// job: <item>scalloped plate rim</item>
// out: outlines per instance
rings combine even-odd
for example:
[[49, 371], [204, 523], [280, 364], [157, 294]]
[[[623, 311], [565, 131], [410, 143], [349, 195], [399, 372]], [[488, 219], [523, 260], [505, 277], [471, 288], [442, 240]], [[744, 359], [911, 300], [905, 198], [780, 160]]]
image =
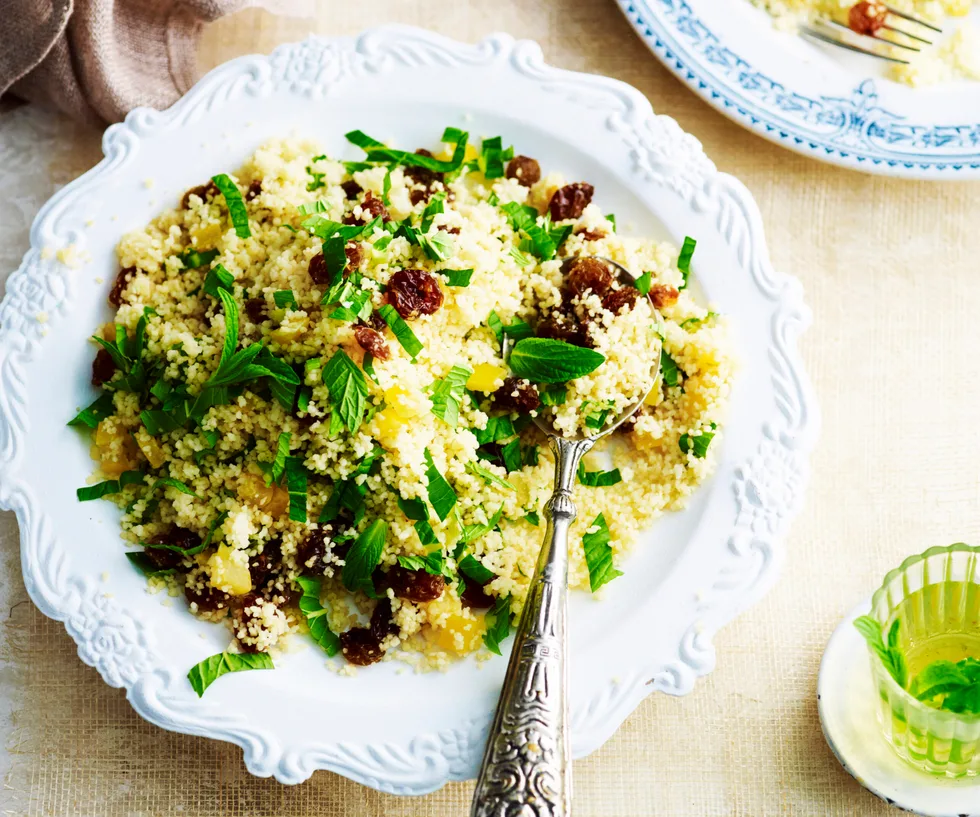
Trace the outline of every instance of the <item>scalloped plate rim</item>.
[[[165, 112], [137, 108], [122, 123], [108, 128], [102, 142], [106, 157], [95, 167], [60, 191], [42, 207], [31, 229], [31, 245], [19, 269], [10, 276], [7, 294], [0, 306], [0, 316], [28, 318], [13, 309], [22, 286], [31, 286], [29, 272], [40, 263], [49, 220], [66, 202], [99, 180], [115, 160], [110, 151], [117, 141], [138, 140], [141, 129], [170, 126], [203, 100], [207, 91], [215, 98], [220, 90], [252, 72], [271, 71], [276, 59], [298, 54], [304, 48], [358, 53], [406, 37], [435, 49], [451, 47], [458, 53], [478, 55], [481, 48], [496, 48], [512, 56], [524, 48], [534, 68], [551, 80], [619, 92], [633, 107], [640, 124], [662, 128], [691, 154], [705, 189], [714, 184], [730, 195], [749, 235], [743, 239], [758, 256], [751, 274], [771, 288], [772, 312], [785, 320], [785, 358], [805, 416], [791, 432], [799, 462], [795, 493], [763, 545], [770, 549], [768, 560], [747, 589], [709, 609], [721, 611], [709, 628], [695, 632], [693, 624], [680, 647], [697, 653], [700, 660], [689, 660], [685, 678], [652, 678], [641, 666], [598, 728], [580, 741], [576, 757], [596, 750], [654, 688], [680, 695], [689, 692], [694, 680], [714, 668], [713, 632], [762, 596], [776, 579], [783, 554], [779, 541], [789, 519], [798, 512], [808, 476], [807, 458], [819, 429], [819, 411], [796, 348], [796, 339], [811, 321], [797, 281], [775, 271], [768, 260], [759, 211], [747, 190], [733, 178], [718, 172], [702, 152], [699, 144], [683, 133], [672, 119], [655, 115], [646, 98], [632, 88], [614, 80], [556, 69], [543, 63], [538, 45], [495, 34], [474, 45], [467, 45], [405, 25], [371, 29], [357, 38], [317, 38], [278, 47], [270, 56], [244, 56], [223, 64], [204, 77], [185, 97]], [[447, 767], [433, 779], [405, 779], [404, 773], [381, 777], [385, 770], [369, 769], [352, 748], [334, 744], [318, 749], [280, 747], [273, 753], [260, 744], [269, 738], [230, 726], [227, 731], [169, 720], [163, 704], [154, 695], [171, 670], [150, 666], [136, 674], [114, 664], [115, 656], [99, 654], [83, 637], [82, 629], [89, 621], [79, 610], [84, 602], [77, 587], [69, 582], [66, 593], [54, 600], [31, 565], [31, 537], [43, 535], [34, 528], [44, 523], [44, 514], [26, 503], [26, 495], [14, 478], [19, 458], [16, 429], [7, 413], [14, 410], [0, 401], [0, 505], [15, 510], [20, 526], [24, 580], [32, 600], [47, 616], [64, 622], [84, 662], [96, 668], [109, 685], [126, 687], [128, 699], [140, 716], [165, 728], [213, 737], [241, 745], [249, 772], [262, 776], [273, 775], [283, 783], [301, 783], [316, 769], [330, 769], [373, 788], [398, 794], [420, 794], [435, 790], [447, 781], [470, 778], [474, 757], [470, 751], [469, 766], [452, 766], [452, 758], [445, 757], [445, 747], [422, 745], [440, 735], [420, 735], [403, 749], [423, 756], [422, 767], [428, 768], [430, 759], [442, 759]], [[0, 348], [0, 376], [28, 364], [32, 343], [28, 323], [21, 348]], [[464, 727], [479, 741], [484, 718], [478, 717]], [[16, 340], [16, 329], [0, 327], [0, 337]], [[52, 315], [56, 321], [70, 296], [70, 288]], [[41, 341], [39, 332], [32, 342], [35, 348]], [[13, 357], [26, 358], [18, 364], [10, 362]], [[303, 759], [317, 754], [311, 764]]]

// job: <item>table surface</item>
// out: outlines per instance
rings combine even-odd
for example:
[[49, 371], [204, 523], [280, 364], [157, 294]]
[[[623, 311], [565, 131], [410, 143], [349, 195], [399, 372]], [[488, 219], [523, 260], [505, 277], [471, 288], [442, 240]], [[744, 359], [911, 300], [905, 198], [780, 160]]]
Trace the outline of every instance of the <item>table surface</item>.
[[[837, 620], [905, 557], [935, 544], [979, 540], [980, 438], [974, 425], [979, 394], [980, 286], [980, 183], [923, 183], [876, 178], [819, 164], [767, 143], [723, 118], [673, 78], [644, 47], [613, 3], [605, 0], [498, 0], [494, 3], [385, 0], [357, 3], [322, 0], [314, 22], [250, 9], [207, 27], [200, 48], [202, 71], [240, 54], [262, 52], [309, 34], [350, 35], [383, 21], [420, 25], [469, 42], [499, 30], [539, 41], [550, 64], [624, 79], [647, 95], [657, 112], [669, 115], [702, 141], [710, 158], [749, 187], [762, 209], [774, 264], [802, 279], [816, 321], [803, 340], [803, 354], [823, 410], [823, 432], [815, 454], [806, 508], [789, 533], [782, 579], [767, 597], [716, 636], [717, 669], [684, 699], [658, 695], [648, 698], [601, 750], [574, 765], [576, 815], [883, 815], [895, 812], [863, 790], [839, 768], [821, 736], [814, 693], [821, 651]], [[109, 689], [77, 656], [61, 625], [47, 620], [26, 599], [17, 556], [17, 530], [12, 514], [0, 514], [0, 724], [6, 751], [0, 754], [0, 808], [17, 815], [247, 815], [251, 817], [410, 815], [425, 817], [467, 814], [471, 784], [454, 784], [421, 799], [390, 798], [322, 771], [303, 785], [289, 788], [247, 775], [237, 747], [160, 730], [135, 716], [120, 690]], [[98, 134], [22, 108], [0, 117], [0, 225], [17, 220], [16, 240], [0, 246], [0, 274], [15, 268], [27, 242], [26, 228], [44, 197], [99, 159]], [[33, 153], [46, 159], [35, 169], [8, 159]]]

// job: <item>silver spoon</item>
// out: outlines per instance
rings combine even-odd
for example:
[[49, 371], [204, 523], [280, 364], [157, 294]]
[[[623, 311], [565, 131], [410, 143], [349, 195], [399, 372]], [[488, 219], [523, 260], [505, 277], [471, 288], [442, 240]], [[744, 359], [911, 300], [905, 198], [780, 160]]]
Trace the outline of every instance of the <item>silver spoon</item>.
[[[548, 437], [556, 462], [555, 489], [545, 507], [547, 529], [515, 636], [515, 640], [472, 801], [471, 817], [505, 817], [528, 814], [537, 817], [569, 817], [571, 796], [571, 762], [567, 721], [567, 618], [568, 530], [577, 513], [571, 496], [579, 462], [598, 440], [607, 436], [637, 409], [660, 380], [659, 359], [658, 372], [650, 388], [604, 429], [591, 436], [566, 437], [558, 434], [540, 415], [533, 421]], [[621, 284], [633, 286], [636, 280], [626, 268], [607, 259], [598, 258], [613, 268]], [[510, 343], [505, 334], [503, 352], [506, 360]]]

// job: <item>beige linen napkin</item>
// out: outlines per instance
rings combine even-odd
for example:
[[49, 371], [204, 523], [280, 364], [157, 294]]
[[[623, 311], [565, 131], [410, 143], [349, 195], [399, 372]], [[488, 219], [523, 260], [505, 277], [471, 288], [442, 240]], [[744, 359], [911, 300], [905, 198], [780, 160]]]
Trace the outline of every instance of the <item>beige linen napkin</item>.
[[79, 120], [98, 125], [121, 120], [129, 110], [136, 106], [168, 107], [193, 84], [196, 74], [195, 64], [197, 36], [203, 23], [254, 4], [251, 0], [3, 0], [0, 18], [0, 97], [9, 91], [26, 100], [46, 103]]

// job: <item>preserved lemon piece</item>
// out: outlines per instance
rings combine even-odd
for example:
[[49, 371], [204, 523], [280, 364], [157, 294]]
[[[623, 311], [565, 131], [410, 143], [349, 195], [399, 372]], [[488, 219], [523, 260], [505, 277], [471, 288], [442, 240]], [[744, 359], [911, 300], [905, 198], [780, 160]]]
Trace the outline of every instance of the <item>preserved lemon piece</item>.
[[479, 648], [486, 628], [483, 616], [478, 618], [468, 611], [464, 611], [458, 598], [447, 592], [436, 600], [419, 606], [426, 608], [429, 625], [423, 629], [423, 634], [427, 641], [442, 650], [459, 654], [472, 652]]
[[289, 344], [295, 341], [307, 331], [307, 319], [305, 315], [299, 315], [291, 312], [282, 322], [279, 327], [269, 333], [270, 339], [281, 345]]
[[377, 439], [384, 441], [391, 441], [401, 430], [405, 425], [406, 421], [400, 417], [393, 411], [387, 409], [377, 414], [375, 421], [377, 432]]
[[502, 384], [507, 372], [504, 367], [488, 363], [477, 364], [473, 372], [467, 381], [466, 387], [472, 391], [478, 391], [486, 393], [493, 392]]
[[649, 393], [643, 402], [644, 405], [654, 407], [660, 404], [663, 400], [663, 394], [661, 389], [659, 386], [655, 386]]
[[140, 449], [153, 469], [159, 468], [165, 463], [165, 455], [161, 446], [157, 440], [147, 432], [145, 428], [141, 425], [134, 435], [136, 441]]
[[222, 228], [220, 224], [209, 224], [202, 227], [193, 227], [190, 231], [191, 235], [194, 240], [194, 249], [205, 249], [213, 247], [222, 237]]
[[99, 423], [94, 436], [94, 440], [101, 468], [105, 475], [114, 479], [127, 470], [135, 470], [138, 466], [138, 448], [129, 431], [114, 418], [110, 417], [104, 419]]
[[289, 500], [289, 495], [283, 488], [276, 484], [266, 485], [263, 477], [250, 473], [243, 475], [239, 482], [237, 492], [239, 497], [242, 501], [267, 513], [274, 517], [280, 517], [288, 510]]
[[411, 395], [407, 390], [399, 386], [395, 385], [385, 390], [384, 397], [387, 407], [383, 413], [390, 413], [399, 419], [404, 421], [412, 419], [422, 413], [415, 402], [413, 402]]
[[231, 595], [243, 595], [251, 591], [252, 586], [247, 557], [243, 551], [237, 551], [226, 544], [221, 544], [208, 560], [208, 565], [210, 569], [210, 585], [215, 588]]

